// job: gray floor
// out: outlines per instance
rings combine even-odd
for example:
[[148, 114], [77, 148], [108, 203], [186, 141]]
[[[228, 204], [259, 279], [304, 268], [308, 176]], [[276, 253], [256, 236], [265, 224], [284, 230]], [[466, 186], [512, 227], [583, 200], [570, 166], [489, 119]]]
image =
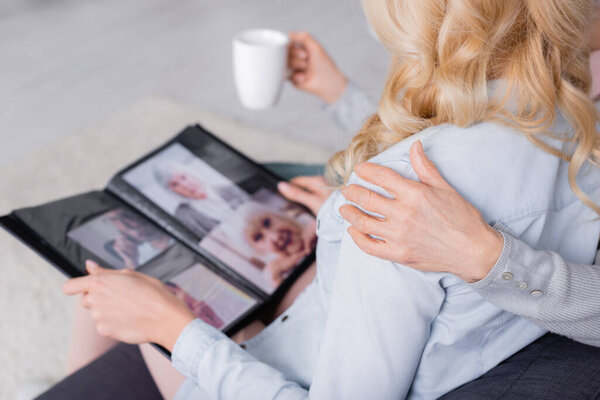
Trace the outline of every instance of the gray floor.
[[347, 74], [373, 95], [378, 93], [384, 80], [388, 60], [385, 50], [369, 35], [359, 0], [68, 0], [0, 0], [0, 165], [7, 164], [31, 150], [104, 119], [110, 114], [150, 95], [166, 96], [189, 104], [198, 105], [266, 129], [336, 148], [345, 144], [344, 136], [321, 112], [322, 104], [310, 96], [296, 91], [288, 83], [279, 106], [269, 111], [255, 112], [244, 110], [237, 101], [231, 77], [231, 37], [239, 30], [259, 26], [290, 30], [307, 29], [321, 40]]

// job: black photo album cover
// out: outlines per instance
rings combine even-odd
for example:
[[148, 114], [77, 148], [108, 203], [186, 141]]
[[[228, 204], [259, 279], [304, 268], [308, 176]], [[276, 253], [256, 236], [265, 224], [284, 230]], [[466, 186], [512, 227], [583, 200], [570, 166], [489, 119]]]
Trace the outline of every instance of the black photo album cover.
[[69, 277], [86, 275], [85, 260], [90, 259], [107, 268], [136, 270], [159, 279], [201, 319], [226, 333], [234, 333], [260, 309], [281, 294], [313, 260], [316, 241], [315, 218], [306, 208], [288, 201], [278, 194], [277, 184], [281, 179], [196, 124], [187, 128], [159, 148], [115, 174], [105, 189], [81, 194], [37, 206], [20, 209], [0, 218], [0, 225], [46, 259], [54, 266]]

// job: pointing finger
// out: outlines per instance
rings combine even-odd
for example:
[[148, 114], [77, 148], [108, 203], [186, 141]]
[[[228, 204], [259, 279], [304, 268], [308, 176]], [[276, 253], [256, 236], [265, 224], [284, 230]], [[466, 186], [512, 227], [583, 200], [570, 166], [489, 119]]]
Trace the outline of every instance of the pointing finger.
[[292, 184], [309, 190], [314, 192], [321, 193], [327, 193], [331, 192], [331, 188], [326, 181], [323, 176], [317, 176], [299, 176], [292, 179], [290, 181]]
[[86, 263], [86, 268], [89, 274], [91, 275], [95, 275], [99, 274], [104, 273], [111, 270], [104, 268], [103, 268], [95, 262], [91, 260], [87, 260]]
[[387, 243], [383, 241], [375, 239], [368, 235], [361, 232], [353, 226], [348, 227], [348, 232], [356, 245], [366, 253], [373, 256], [386, 259], [386, 257], [388, 254]]
[[69, 280], [63, 284], [63, 292], [67, 295], [73, 295], [88, 292], [90, 285], [90, 276], [85, 277], [73, 278]]
[[418, 186], [419, 183], [404, 177], [392, 169], [372, 163], [366, 162], [356, 165], [354, 168], [354, 172], [363, 180], [381, 187], [391, 194], [395, 197], [404, 191]]
[[343, 218], [359, 231], [365, 234], [375, 235], [381, 237], [388, 233], [386, 221], [366, 214], [354, 206], [346, 204], [340, 207], [339, 211]]
[[383, 196], [362, 186], [354, 184], [352, 184], [342, 188], [342, 193], [347, 200], [356, 204], [365, 210], [383, 215], [387, 215], [386, 212], [389, 206], [390, 200]]
[[425, 154], [423, 146], [421, 142], [417, 141], [410, 147], [410, 158], [412, 167], [422, 183], [432, 186], [449, 186], [449, 185], [440, 174], [434, 163], [429, 160]]
[[318, 199], [316, 199], [315, 195], [297, 186], [290, 184], [286, 182], [281, 182], [278, 184], [278, 188], [281, 194], [288, 199], [306, 206], [309, 208], [318, 208]]

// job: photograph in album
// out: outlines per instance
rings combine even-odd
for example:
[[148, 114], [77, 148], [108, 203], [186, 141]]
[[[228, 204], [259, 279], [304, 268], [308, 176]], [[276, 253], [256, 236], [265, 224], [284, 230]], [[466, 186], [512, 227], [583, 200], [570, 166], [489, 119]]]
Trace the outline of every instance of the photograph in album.
[[105, 268], [136, 271], [158, 279], [199, 318], [227, 334], [233, 334], [262, 315], [313, 261], [316, 241], [315, 217], [304, 207], [286, 200], [276, 190], [281, 179], [198, 125], [188, 127], [158, 148], [116, 171], [104, 189], [73, 195], [35, 206], [18, 209], [0, 218], [0, 225], [68, 277], [86, 276], [86, 261], [90, 260]]
[[201, 241], [200, 246], [224, 262], [267, 293], [271, 293], [289, 274], [301, 260], [313, 251], [316, 244], [315, 223], [314, 217], [305, 209], [284, 199], [268, 189], [261, 189], [253, 195], [251, 200], [239, 206], [236, 210]]
[[249, 199], [249, 195], [239, 188], [231, 181], [197, 157], [180, 144], [175, 143], [151, 158], [138, 165], [124, 175], [123, 179], [134, 187], [161, 208], [180, 222], [199, 238], [203, 237], [234, 211], [241, 204]]
[[222, 329], [238, 318], [256, 304], [256, 300], [236, 288], [211, 271], [203, 265], [198, 263], [191, 266], [187, 269], [165, 282], [168, 289], [187, 305], [197, 318], [201, 319], [218, 329]]
[[109, 263], [110, 266], [116, 269], [134, 269], [153, 259], [175, 243], [172, 238], [140, 215], [120, 207], [107, 212], [72, 230], [68, 233], [68, 237]]

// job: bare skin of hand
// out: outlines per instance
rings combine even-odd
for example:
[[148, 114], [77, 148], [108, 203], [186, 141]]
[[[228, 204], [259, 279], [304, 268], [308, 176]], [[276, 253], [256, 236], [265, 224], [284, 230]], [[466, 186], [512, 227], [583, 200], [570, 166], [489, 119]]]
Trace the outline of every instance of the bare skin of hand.
[[278, 184], [278, 188], [281, 194], [289, 200], [303, 205], [309, 209], [315, 216], [323, 204], [331, 194], [332, 190], [323, 176], [302, 176], [292, 179], [289, 183], [281, 182]]
[[[469, 203], [445, 181], [435, 166], [426, 156], [421, 143], [417, 141], [410, 149], [411, 164], [421, 182], [406, 179], [391, 169], [371, 163], [363, 163], [356, 166], [354, 171], [362, 179], [385, 189], [393, 198], [388, 198], [358, 185], [349, 185], [341, 190], [345, 198], [367, 211], [384, 216], [380, 218], [366, 214], [353, 205], [345, 205], [340, 208], [340, 213], [351, 225], [348, 231], [357, 245], [368, 254], [424, 271], [453, 273], [468, 283], [483, 279], [497, 262], [503, 247], [503, 236], [486, 223], [478, 210]], [[376, 240], [372, 235], [382, 239]]]
[[292, 72], [290, 78], [291, 82], [299, 89], [313, 94], [322, 99], [326, 103], [331, 104], [338, 100], [345, 90], [348, 81], [344, 74], [338, 68], [333, 60], [327, 53], [318, 41], [316, 41], [308, 32], [290, 32], [289, 35], [291, 43], [289, 48], [288, 57], [288, 66]]
[[171, 293], [159, 280], [132, 270], [112, 270], [103, 268], [91, 261], [87, 261], [86, 265], [89, 275], [68, 280], [63, 286], [64, 293], [68, 295], [81, 295], [80, 301], [83, 307], [90, 310], [90, 314], [95, 321], [97, 330], [100, 335], [112, 338], [126, 343], [139, 344], [150, 342], [160, 344], [171, 352], [181, 332], [195, 317], [185, 304]]

